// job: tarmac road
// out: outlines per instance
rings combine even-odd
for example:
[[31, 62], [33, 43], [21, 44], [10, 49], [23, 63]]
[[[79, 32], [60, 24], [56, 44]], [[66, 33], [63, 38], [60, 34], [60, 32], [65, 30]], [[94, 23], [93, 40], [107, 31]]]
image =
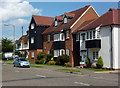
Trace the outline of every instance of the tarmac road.
[[[102, 77], [103, 78], [99, 77], [93, 77], [86, 75], [76, 74], [72, 73], [68, 73], [56, 71], [54, 71], [49, 68], [50, 69], [42, 68], [23, 68], [13, 67], [13, 65], [3, 64], [2, 67], [2, 86], [118, 86], [118, 78], [115, 78], [117, 77], [116, 75], [118, 74], [111, 74], [111, 77], [115, 79], [110, 79], [110, 77], [106, 78]], [[113, 77], [114, 75], [115, 77]]]

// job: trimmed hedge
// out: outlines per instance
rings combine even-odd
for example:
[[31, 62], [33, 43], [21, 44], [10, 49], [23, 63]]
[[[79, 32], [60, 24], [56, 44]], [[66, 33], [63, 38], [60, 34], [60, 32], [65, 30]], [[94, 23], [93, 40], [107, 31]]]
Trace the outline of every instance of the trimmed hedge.
[[63, 65], [69, 61], [69, 56], [67, 55], [61, 55], [63, 56], [59, 56], [56, 61], [56, 64], [59, 65]]
[[71, 63], [67, 62], [69, 63], [65, 63], [64, 66], [67, 67], [72, 67]]
[[104, 64], [103, 61], [102, 57], [100, 56], [98, 59], [97, 64], [97, 68], [102, 68]]

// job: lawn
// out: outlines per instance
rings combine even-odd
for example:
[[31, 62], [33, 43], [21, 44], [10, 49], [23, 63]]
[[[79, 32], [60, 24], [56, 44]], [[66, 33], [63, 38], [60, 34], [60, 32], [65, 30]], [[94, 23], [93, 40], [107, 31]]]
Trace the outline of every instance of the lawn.
[[99, 71], [113, 71], [111, 70], [105, 69], [101, 69], [89, 68], [79, 68], [82, 69], [88, 70]]
[[72, 72], [79, 72], [81, 71], [70, 69], [59, 69], [55, 71], [61, 71]]
[[32, 65], [29, 67], [40, 68], [45, 68], [42, 66], [38, 66]]
[[40, 65], [49, 66], [60, 67], [64, 67], [61, 65], [56, 65], [44, 64], [39, 64], [29, 63], [35, 65]]
[[15, 59], [11, 60], [1, 60], [4, 62], [13, 62], [14, 60]]

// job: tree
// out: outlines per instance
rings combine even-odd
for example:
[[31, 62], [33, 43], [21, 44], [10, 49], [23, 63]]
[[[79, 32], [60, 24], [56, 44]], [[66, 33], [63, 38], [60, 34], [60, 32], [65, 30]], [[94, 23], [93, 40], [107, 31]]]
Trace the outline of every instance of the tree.
[[12, 40], [6, 38], [2, 38], [2, 51], [3, 53], [8, 52], [12, 52], [13, 51], [13, 47], [12, 42], [13, 44]]
[[85, 62], [87, 67], [90, 67], [90, 59], [87, 57], [86, 56]]

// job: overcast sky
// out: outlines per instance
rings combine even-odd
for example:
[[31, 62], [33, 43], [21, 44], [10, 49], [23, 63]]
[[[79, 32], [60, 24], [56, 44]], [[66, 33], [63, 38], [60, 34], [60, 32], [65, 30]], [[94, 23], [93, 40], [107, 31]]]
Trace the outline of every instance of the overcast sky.
[[[24, 35], [26, 32], [27, 29], [28, 31], [29, 22], [30, 24], [31, 17], [33, 14], [36, 15], [49, 16], [54, 17], [60, 15], [65, 13], [63, 12], [69, 12], [83, 7], [87, 5], [93, 5], [93, 6], [98, 13], [100, 15], [101, 15], [108, 11], [110, 9], [108, 8], [113, 8], [117, 9], [118, 7], [118, 3], [116, 2], [83, 2], [85, 3], [81, 2], [48, 2], [50, 3], [46, 2], [28, 2], [28, 0], [27, 1], [19, 0], [3, 0], [0, 4], [0, 9], [1, 13], [0, 14], [0, 31], [2, 26], [2, 36], [5, 37], [12, 39], [13, 39], [13, 25], [12, 27], [13, 23], [15, 26], [16, 33], [15, 31], [15, 33], [16, 39], [20, 38], [22, 34], [22, 24], [24, 29]], [[9, 26], [5, 26], [2, 24], [9, 24]], [[69, 0], [71, 1], [73, 0]], [[12, 25], [10, 25], [11, 23]]]

